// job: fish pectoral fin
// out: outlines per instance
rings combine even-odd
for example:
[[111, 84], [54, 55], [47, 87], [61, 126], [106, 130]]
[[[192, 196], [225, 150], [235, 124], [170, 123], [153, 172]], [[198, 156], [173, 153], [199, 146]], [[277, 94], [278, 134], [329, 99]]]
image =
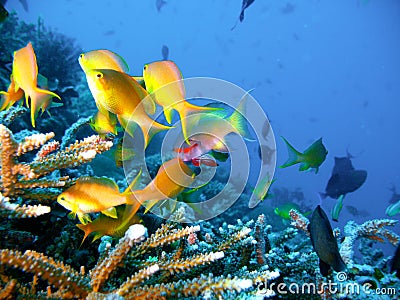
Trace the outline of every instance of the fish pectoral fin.
[[71, 211], [72, 212], [68, 213], [68, 218], [72, 220], [74, 220], [76, 217], [76, 213]]
[[100, 212], [107, 216], [108, 216], [112, 218], [117, 218], [117, 213], [115, 207], [111, 207], [107, 209]]
[[305, 171], [309, 169], [310, 167], [310, 165], [308, 163], [304, 162], [302, 163], [301, 164], [299, 168], [299, 171]]
[[175, 109], [171, 106], [167, 107], [163, 107], [164, 115], [166, 120], [168, 124], [171, 124], [172, 122], [173, 114], [174, 110]]
[[77, 215], [80, 222], [85, 225], [91, 222], [91, 219], [89, 215], [88, 214], [76, 213], [76, 215]]

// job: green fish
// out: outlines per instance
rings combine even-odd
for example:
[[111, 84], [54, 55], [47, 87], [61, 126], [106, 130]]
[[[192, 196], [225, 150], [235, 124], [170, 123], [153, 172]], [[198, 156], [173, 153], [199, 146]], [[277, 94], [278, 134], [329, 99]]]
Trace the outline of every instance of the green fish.
[[283, 136], [282, 138], [287, 146], [288, 150], [289, 158], [280, 168], [284, 168], [300, 163], [299, 171], [303, 171], [307, 170], [311, 168], [315, 169], [315, 173], [318, 173], [319, 166], [325, 161], [328, 152], [322, 142], [322, 137], [316, 141], [310, 146], [302, 153], [298, 151], [292, 146], [290, 144]]
[[400, 213], [400, 200], [396, 202], [397, 203], [391, 204], [391, 205], [387, 207], [386, 212], [386, 213], [389, 217], [393, 217], [395, 215]]
[[333, 221], [338, 222], [338, 218], [341, 211], [343, 207], [343, 203], [344, 195], [340, 195], [336, 203], [331, 212], [331, 216]]
[[2, 4], [0, 4], [0, 22], [4, 22], [7, 18], [9, 16], [9, 12], [6, 10]]
[[[282, 219], [287, 220], [291, 220], [291, 218], [289, 212], [293, 209], [299, 212], [301, 212], [300, 208], [297, 204], [293, 203], [286, 203], [279, 206], [274, 209], [275, 214], [281, 217]], [[306, 216], [310, 214], [310, 212], [307, 212], [302, 214], [305, 216]]]

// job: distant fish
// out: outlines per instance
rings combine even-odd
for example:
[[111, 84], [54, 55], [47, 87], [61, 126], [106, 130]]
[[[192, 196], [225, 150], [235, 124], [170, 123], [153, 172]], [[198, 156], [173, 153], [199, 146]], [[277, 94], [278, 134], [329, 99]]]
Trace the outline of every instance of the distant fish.
[[396, 277], [400, 279], [400, 243], [398, 243], [398, 245], [394, 255], [390, 262], [390, 273], [392, 273], [396, 271]]
[[[274, 213], [279, 216], [283, 219], [287, 220], [291, 220], [291, 218], [290, 213], [289, 215], [290, 210], [294, 209], [299, 212], [301, 212], [301, 211], [300, 207], [296, 204], [291, 202], [287, 203], [286, 203], [279, 206], [274, 209]], [[306, 216], [310, 214], [312, 212], [307, 212], [302, 215]]]
[[299, 171], [303, 171], [307, 170], [311, 168], [315, 169], [315, 173], [317, 173], [320, 166], [325, 160], [328, 152], [322, 142], [322, 137], [316, 141], [310, 146], [302, 153], [298, 151], [290, 145], [288, 141], [283, 137], [282, 138], [287, 146], [289, 156], [288, 160], [279, 168], [284, 168], [300, 163]]
[[249, 201], [249, 208], [253, 208], [254, 207], [260, 202], [267, 199], [270, 199], [272, 196], [268, 193], [272, 184], [277, 179], [273, 179], [270, 175], [271, 174], [267, 174], [260, 180], [254, 189]]
[[167, 4], [167, 2], [163, 0], [156, 0], [156, 7], [159, 14], [161, 12], [161, 8], [165, 5]]
[[335, 164], [330, 178], [325, 189], [325, 193], [321, 194], [322, 197], [326, 197], [328, 196], [335, 199], [339, 198], [341, 195], [345, 195], [348, 193], [353, 192], [362, 186], [366, 180], [367, 176], [367, 171], [363, 170], [355, 170], [350, 159], [349, 155], [346, 157], [335, 157]]
[[282, 8], [281, 9], [281, 13], [284, 14], [289, 14], [294, 12], [295, 11], [295, 7], [294, 5], [290, 3], [286, 3], [286, 5]]
[[6, 10], [2, 4], [0, 4], [0, 23], [5, 21], [7, 18], [9, 14], [7, 10]]
[[400, 200], [400, 193], [399, 195], [396, 191], [396, 187], [394, 185], [390, 188], [389, 189], [392, 193], [392, 195], [390, 199], [389, 198], [389, 203], [393, 204], [394, 203], [395, 203]]
[[259, 157], [262, 161], [263, 166], [264, 165], [269, 164], [272, 162], [272, 159], [276, 151], [276, 149], [273, 149], [269, 147], [266, 145], [259, 145], [258, 149], [258, 153]]
[[106, 31], [102, 34], [106, 36], [114, 35], [115, 33], [115, 31], [113, 30], [109, 30], [107, 31]]
[[[241, 23], [244, 19], [244, 14], [245, 10], [256, 0], [243, 0], [242, 2], [242, 6], [241, 11], [239, 16], [239, 20]], [[232, 31], [237, 25], [237, 20], [235, 24], [231, 29]]]
[[310, 235], [312, 245], [319, 258], [319, 263], [320, 271], [323, 276], [327, 276], [331, 266], [336, 272], [338, 272], [346, 270], [346, 266], [343, 260], [340, 255], [336, 239], [333, 235], [333, 231], [327, 216], [319, 204], [315, 209], [312, 215], [308, 228]]
[[396, 202], [395, 203], [388, 206], [385, 212], [386, 212], [386, 214], [390, 217], [396, 216], [395, 215], [400, 213], [400, 200]]
[[365, 210], [360, 210], [355, 207], [350, 205], [346, 205], [345, 207], [348, 212], [353, 216], [359, 216], [364, 217], [369, 216], [369, 213]]
[[343, 207], [343, 203], [344, 195], [340, 195], [340, 197], [338, 198], [336, 203], [332, 210], [331, 215], [333, 221], [338, 222], [339, 215]]
[[162, 59], [164, 60], [168, 60], [169, 54], [169, 50], [168, 46], [164, 45], [162, 47]]

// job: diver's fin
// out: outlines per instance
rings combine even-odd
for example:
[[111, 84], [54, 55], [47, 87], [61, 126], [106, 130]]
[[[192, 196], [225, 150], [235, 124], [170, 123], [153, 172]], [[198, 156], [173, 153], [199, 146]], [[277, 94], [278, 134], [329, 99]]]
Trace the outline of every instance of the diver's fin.
[[106, 209], [100, 212], [107, 216], [111, 217], [112, 218], [117, 218], [117, 213], [115, 207], [111, 207], [107, 209]]
[[290, 144], [283, 136], [282, 138], [287, 146], [289, 158], [288, 159], [280, 168], [285, 168], [291, 166], [300, 162], [302, 162], [302, 153], [299, 152], [292, 146]]

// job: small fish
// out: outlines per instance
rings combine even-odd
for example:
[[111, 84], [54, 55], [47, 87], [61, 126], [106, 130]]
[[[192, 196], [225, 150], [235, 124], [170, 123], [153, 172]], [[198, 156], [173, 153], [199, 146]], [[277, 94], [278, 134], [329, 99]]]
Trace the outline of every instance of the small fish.
[[[243, 22], [244, 18], [244, 14], [245, 10], [256, 0], [242, 0], [242, 4], [241, 11], [239, 17], [239, 21], [242, 22]], [[235, 29], [235, 28], [237, 25], [238, 21], [237, 20], [235, 24], [231, 29], [231, 30]]]
[[248, 93], [247, 92], [231, 115], [227, 115], [223, 110], [218, 111], [198, 114], [194, 115], [188, 120], [189, 136], [190, 134], [189, 144], [196, 143], [197, 147], [189, 148], [192, 151], [185, 152], [181, 158], [185, 161], [190, 161], [191, 159], [213, 151], [226, 154], [225, 156], [229, 155], [228, 142], [227, 137], [232, 133], [237, 134], [246, 139], [251, 141], [251, 136], [247, 126], [246, 118], [244, 117], [246, 113], [246, 101]]
[[4, 7], [1, 3], [0, 6], [0, 23], [5, 21], [9, 15], [9, 13]]
[[343, 205], [343, 203], [344, 195], [340, 195], [335, 205], [332, 209], [331, 216], [333, 221], [338, 222], [339, 215], [342, 209]]
[[127, 74], [110, 69], [91, 69], [86, 72], [86, 76], [89, 87], [99, 110], [102, 114], [107, 114], [107, 111], [117, 115], [118, 120], [126, 132], [133, 136], [135, 128], [134, 123], [138, 124], [142, 131], [144, 140], [145, 149], [152, 138], [158, 132], [171, 129], [171, 127], [166, 126], [153, 120], [148, 116], [141, 100], [148, 96], [147, 91], [139, 85], [139, 83], [133, 79]]
[[[299, 206], [297, 204], [293, 203], [286, 203], [279, 206], [274, 209], [274, 213], [282, 218], [282, 219], [287, 220], [291, 220], [291, 218], [289, 212], [293, 209], [299, 212], [301, 211]], [[302, 215], [306, 215], [310, 213], [309, 211], [308, 213]]]
[[123, 146], [123, 138], [121, 138], [117, 143], [116, 148], [115, 150], [111, 150], [113, 155], [114, 160], [116, 164], [116, 166], [122, 168], [124, 162], [132, 160], [135, 155], [136, 155], [134, 151], [126, 146]]
[[333, 234], [332, 228], [327, 216], [323, 209], [318, 205], [313, 212], [308, 226], [308, 230], [310, 233], [310, 237], [312, 245], [319, 258], [319, 265], [321, 274], [326, 277], [328, 273], [331, 266], [336, 272], [344, 271], [346, 270], [346, 266], [343, 260], [340, 255], [336, 239]]
[[365, 210], [360, 210], [355, 207], [350, 205], [346, 205], [345, 207], [348, 212], [353, 216], [355, 217], [358, 216], [365, 217], [369, 216], [369, 213]]
[[396, 277], [400, 279], [400, 244], [399, 242], [394, 255], [390, 262], [390, 273], [396, 272]]
[[157, 12], [160, 13], [163, 6], [167, 4], [167, 2], [163, 0], [156, 0], [155, 4], [157, 9]]
[[169, 54], [169, 50], [168, 46], [164, 45], [162, 47], [162, 58], [164, 61], [168, 60]]
[[0, 111], [4, 110], [8, 110], [10, 107], [14, 105], [14, 103], [20, 100], [24, 97], [24, 93], [22, 89], [16, 89], [15, 87], [15, 83], [12, 76], [11, 77], [11, 82], [8, 88], [7, 92], [1, 91], [0, 92], [1, 97], [0, 104]]
[[125, 73], [129, 73], [129, 68], [127, 63], [121, 56], [116, 53], [109, 50], [103, 49], [98, 50], [93, 50], [85, 53], [81, 53], [78, 60], [81, 67], [85, 73], [89, 70], [94, 69], [110, 69]]
[[131, 191], [132, 186], [136, 184], [138, 177], [134, 179], [131, 185], [122, 193], [120, 193], [117, 184], [111, 179], [104, 177], [82, 177], [77, 180], [75, 184], [60, 194], [57, 199], [57, 202], [65, 208], [71, 211], [69, 215], [70, 218], [74, 218], [77, 216], [82, 224], [86, 224], [91, 221], [88, 213], [100, 212], [112, 218], [117, 218], [115, 207], [116, 206], [124, 204], [136, 205], [136, 207], [140, 207]]
[[322, 142], [322, 137], [316, 141], [303, 152], [305, 153], [301, 153], [294, 149], [284, 137], [282, 137], [287, 146], [288, 150], [289, 158], [280, 168], [284, 168], [300, 163], [299, 171], [304, 171], [314, 167], [316, 174], [320, 166], [325, 160], [328, 152]]
[[129, 227], [131, 225], [140, 223], [141, 221], [140, 217], [136, 213], [132, 218], [128, 220], [123, 219], [125, 208], [124, 206], [117, 206], [116, 209], [117, 218], [111, 218], [101, 213], [96, 219], [89, 223], [85, 224], [77, 224], [76, 226], [80, 229], [84, 231], [84, 236], [81, 245], [82, 245], [84, 241], [91, 233], [95, 233], [92, 242], [93, 242], [105, 235], [111, 236], [117, 238], [121, 238]]
[[[26, 104], [31, 110], [31, 122], [33, 127], [35, 127], [35, 120], [40, 109], [43, 111], [47, 108], [51, 106], [51, 101], [52, 97], [61, 98], [56, 94], [47, 90], [38, 88], [38, 67], [36, 61], [36, 57], [31, 42], [25, 47], [14, 52], [14, 55], [12, 71], [12, 80], [14, 83], [14, 90], [16, 93], [20, 89], [22, 89], [25, 95]], [[7, 96], [11, 97], [10, 94]]]
[[294, 12], [295, 11], [295, 7], [294, 5], [290, 3], [286, 3], [286, 5], [282, 8], [281, 9], [281, 13], [284, 14], [289, 14]]
[[263, 165], [270, 164], [272, 164], [271, 163], [276, 151], [276, 149], [271, 149], [269, 146], [265, 145], [259, 145], [258, 149], [258, 153], [259, 157], [262, 162]]
[[200, 112], [208, 112], [217, 110], [216, 108], [204, 107], [193, 105], [185, 100], [186, 93], [182, 75], [181, 72], [175, 63], [171, 61], [157, 61], [145, 65], [143, 69], [143, 77], [147, 91], [154, 96], [155, 100], [163, 109], [166, 120], [168, 124], [172, 124], [173, 111], [176, 110], [180, 117], [184, 139], [188, 142], [187, 116], [193, 113]]
[[392, 195], [390, 199], [389, 198], [389, 203], [393, 204], [394, 203], [395, 203], [400, 200], [400, 194], [397, 194], [396, 189], [396, 188], [393, 184], [391, 188], [388, 189], [392, 192]]
[[182, 191], [193, 183], [195, 175], [193, 171], [179, 158], [174, 158], [162, 164], [155, 177], [144, 189], [133, 191], [133, 193], [138, 201], [146, 206], [146, 212], [158, 202], [162, 200], [176, 198]]
[[272, 179], [271, 175], [267, 174], [260, 180], [259, 181], [254, 189], [249, 201], [249, 208], [252, 208], [256, 206], [260, 202], [271, 197], [268, 193], [271, 186], [276, 180], [277, 179]]
[[364, 170], [355, 170], [352, 164], [351, 160], [349, 155], [346, 157], [335, 157], [335, 162], [331, 177], [330, 178], [325, 189], [325, 193], [320, 194], [323, 198], [328, 196], [335, 199], [339, 198], [341, 195], [345, 195], [358, 189], [363, 185], [366, 180], [367, 176], [367, 172]]
[[117, 119], [116, 115], [107, 111], [105, 115], [100, 111], [99, 111], [90, 119], [89, 123], [90, 127], [99, 134], [101, 138], [104, 138], [110, 134], [116, 135], [118, 134], [117, 125]]
[[395, 215], [400, 213], [400, 200], [392, 204], [387, 207], [386, 211], [385, 211], [388, 216], [391, 217], [395, 216]]

